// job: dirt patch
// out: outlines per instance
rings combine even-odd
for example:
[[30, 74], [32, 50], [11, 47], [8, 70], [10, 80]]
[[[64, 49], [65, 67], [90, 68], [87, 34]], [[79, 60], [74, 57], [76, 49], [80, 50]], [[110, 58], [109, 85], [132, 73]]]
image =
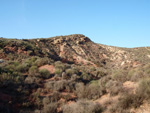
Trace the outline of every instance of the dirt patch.
[[52, 65], [46, 65], [39, 67], [39, 70], [46, 69], [51, 73], [49, 74], [54, 74], [55, 72], [55, 67]]

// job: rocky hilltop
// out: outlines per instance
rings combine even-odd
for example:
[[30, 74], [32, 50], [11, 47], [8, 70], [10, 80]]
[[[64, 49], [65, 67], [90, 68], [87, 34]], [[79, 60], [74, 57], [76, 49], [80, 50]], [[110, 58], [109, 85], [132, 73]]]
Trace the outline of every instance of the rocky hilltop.
[[[77, 34], [73, 35], [63, 36], [52, 37], [52, 38], [39, 39], [35, 39], [27, 40], [25, 39], [21, 40], [11, 39], [6, 39], [2, 38], [0, 39], [1, 45], [0, 45], [3, 49], [3, 50], [0, 54], [1, 54], [0, 58], [3, 59], [9, 59], [8, 57], [9, 53], [12, 53], [17, 56], [21, 55], [32, 56], [36, 55], [40, 57], [44, 57], [46, 56], [53, 59], [54, 61], [59, 60], [63, 61], [64, 62], [80, 63], [85, 64], [90, 64], [96, 66], [97, 66], [102, 63], [104, 64], [110, 62], [115, 66], [121, 66], [127, 64], [132, 64], [133, 66], [140, 63], [144, 63], [143, 59], [145, 59], [149, 60], [150, 58], [150, 49], [149, 47], [141, 48], [130, 48], [132, 49], [126, 48], [122, 48], [110, 46], [99, 44], [97, 44], [93, 42], [87, 37], [83, 35]], [[138, 58], [137, 56], [140, 56], [144, 58], [142, 59]]]
[[[99, 44], [93, 42], [87, 37], [81, 34], [75, 34], [73, 35], [52, 37], [50, 38], [24, 39], [21, 40], [17, 39], [12, 39], [0, 38], [0, 108], [0, 112], [17, 113], [51, 113], [70, 113], [85, 112], [84, 109], [88, 113], [98, 113], [102, 112], [107, 113], [117, 112], [115, 113], [132, 112], [140, 112], [140, 106], [144, 105], [148, 106], [148, 102], [144, 100], [150, 99], [149, 96], [150, 88], [146, 85], [150, 83], [149, 77], [150, 73], [150, 47], [132, 48], [126, 48], [116, 47]], [[79, 111], [76, 111], [76, 106]]]

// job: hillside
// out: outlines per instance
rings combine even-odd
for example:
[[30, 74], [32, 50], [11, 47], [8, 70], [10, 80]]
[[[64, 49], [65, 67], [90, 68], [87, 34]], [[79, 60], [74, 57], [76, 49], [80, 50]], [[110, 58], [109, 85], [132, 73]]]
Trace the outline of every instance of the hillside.
[[123, 48], [110, 46], [94, 43], [86, 36], [79, 34], [74, 34], [74, 35], [51, 37], [52, 38], [30, 39], [12, 39], [0, 38], [0, 112], [7, 113], [78, 113], [115, 113], [140, 112], [142, 106], [147, 106], [150, 98], [150, 90], [149, 86], [150, 82], [150, 47], [132, 48]]

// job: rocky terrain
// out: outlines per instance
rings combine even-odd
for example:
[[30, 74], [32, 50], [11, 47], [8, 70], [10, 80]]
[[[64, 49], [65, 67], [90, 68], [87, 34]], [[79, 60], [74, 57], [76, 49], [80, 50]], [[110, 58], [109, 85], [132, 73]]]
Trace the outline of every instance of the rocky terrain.
[[18, 39], [12, 39], [0, 38], [0, 112], [5, 113], [86, 113], [134, 113], [144, 111], [145, 113], [149, 110], [148, 106], [150, 97], [150, 87], [149, 89], [150, 81], [150, 47], [130, 48], [123, 48], [110, 46], [94, 43], [86, 36], [79, 34], [74, 34], [74, 35], [51, 37], [52, 38], [32, 39], [29, 40], [25, 39], [20, 40]]

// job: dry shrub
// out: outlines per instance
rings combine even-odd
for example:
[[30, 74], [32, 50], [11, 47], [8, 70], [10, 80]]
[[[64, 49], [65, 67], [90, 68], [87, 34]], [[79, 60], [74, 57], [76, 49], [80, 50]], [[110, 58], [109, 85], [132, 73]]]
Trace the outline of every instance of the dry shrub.
[[106, 85], [107, 91], [111, 94], [109, 95], [113, 95], [113, 96], [118, 94], [119, 92], [123, 91], [122, 84], [122, 83], [115, 81], [109, 80], [111, 81], [108, 81]]
[[124, 82], [128, 80], [128, 75], [127, 77], [128, 73], [128, 72], [124, 70], [116, 70], [118, 71], [114, 71], [112, 75], [112, 79], [120, 82]]
[[133, 75], [132, 77], [131, 75], [131, 81], [135, 81], [135, 82], [139, 80], [144, 77], [143, 73], [144, 74], [143, 72], [139, 70], [140, 71], [136, 71]]
[[146, 78], [142, 79], [139, 83], [139, 87], [137, 88], [137, 92], [136, 92], [140, 97], [141, 95], [141, 98], [148, 100], [150, 99], [150, 78]]
[[89, 84], [85, 86], [83, 83], [79, 83], [77, 84], [76, 85], [76, 92], [75, 92], [79, 99], [80, 98], [84, 98], [93, 99], [97, 99], [101, 97], [105, 92], [106, 91], [97, 84]]
[[66, 80], [61, 80], [56, 82], [55, 82], [54, 86], [54, 90], [58, 91], [62, 91], [66, 88], [67, 82]]
[[43, 111], [41, 112], [44, 113], [57, 113], [57, 103], [51, 103], [45, 106], [44, 107]]
[[125, 94], [121, 97], [120, 98], [117, 104], [111, 109], [112, 111], [113, 112], [117, 112], [115, 111], [120, 112], [122, 113], [122, 112], [130, 109], [131, 108], [137, 108], [142, 104], [144, 100], [149, 101], [150, 97], [150, 86], [149, 88], [150, 84], [150, 78], [144, 78], [146, 79], [142, 79], [139, 83], [139, 87], [137, 89], [135, 94], [133, 94], [123, 93]]
[[140, 106], [142, 104], [143, 100], [139, 95], [133, 94], [127, 94], [122, 97], [120, 99], [118, 103], [118, 106], [123, 109], [127, 109], [132, 107], [136, 108]]
[[75, 82], [73, 82], [69, 80], [61, 80], [57, 81], [50, 81], [47, 83], [45, 85], [46, 88], [56, 91], [62, 91], [67, 90], [65, 91], [71, 92], [75, 90]]
[[45, 106], [49, 104], [50, 102], [50, 98], [49, 97], [45, 97], [45, 99], [44, 97], [42, 101], [43, 105], [44, 106]]
[[52, 102], [57, 102], [59, 99], [60, 101], [61, 95], [59, 92], [56, 91], [51, 94], [53, 95], [49, 97], [51, 103]]
[[73, 104], [63, 106], [63, 107], [62, 110], [63, 108], [63, 113], [101, 113], [103, 111], [102, 107], [98, 104], [88, 101], [84, 100], [81, 100], [75, 103], [71, 103]]
[[137, 95], [135, 94], [126, 94], [128, 93], [124, 94], [122, 97], [121, 96], [117, 102], [111, 105], [111, 108], [107, 109], [112, 113], [131, 113], [129, 112], [131, 108], [135, 108], [139, 107], [142, 103], [143, 100]]
[[46, 83], [45, 82], [45, 87], [49, 89], [53, 90], [55, 82], [56, 81], [50, 81]]
[[79, 98], [83, 98], [84, 96], [85, 87], [83, 83], [77, 83], [75, 87], [76, 87], [76, 91], [75, 92], [78, 97]]
[[29, 84], [33, 84], [37, 83], [37, 85], [40, 81], [40, 79], [36, 77], [29, 77], [31, 76], [27, 77], [26, 76], [25, 83]]
[[109, 80], [111, 80], [111, 77], [109, 76], [105, 76], [100, 79], [99, 80], [99, 85], [104, 88], [106, 88], [106, 85]]

